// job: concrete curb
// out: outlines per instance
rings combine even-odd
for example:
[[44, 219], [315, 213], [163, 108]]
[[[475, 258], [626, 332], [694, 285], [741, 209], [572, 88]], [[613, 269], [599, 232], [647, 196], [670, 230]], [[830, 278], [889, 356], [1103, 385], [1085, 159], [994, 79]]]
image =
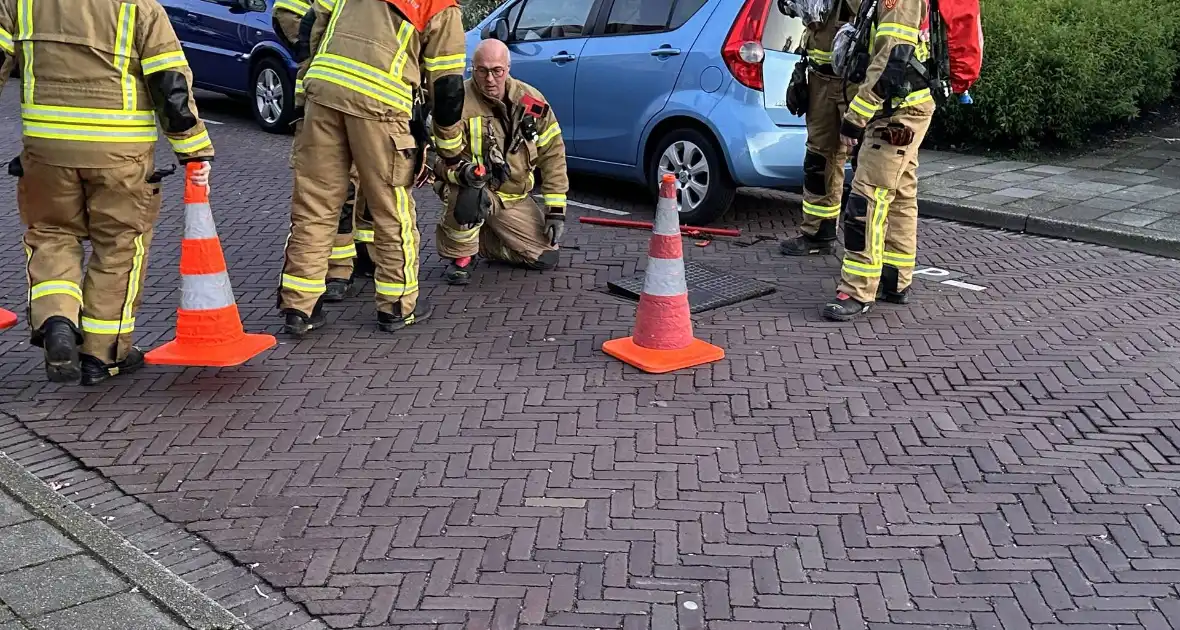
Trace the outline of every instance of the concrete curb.
[[1150, 230], [1095, 221], [1079, 222], [1056, 218], [1039, 216], [1023, 211], [988, 207], [966, 203], [950, 203], [926, 199], [919, 197], [920, 216], [942, 219], [1040, 236], [1095, 244], [1152, 255], [1176, 259], [1180, 259], [1180, 236], [1174, 237]]
[[0, 452], [0, 486], [94, 554], [193, 630], [250, 630], [248, 626], [226, 609], [190, 585], [81, 508], [58, 493], [5, 454]]

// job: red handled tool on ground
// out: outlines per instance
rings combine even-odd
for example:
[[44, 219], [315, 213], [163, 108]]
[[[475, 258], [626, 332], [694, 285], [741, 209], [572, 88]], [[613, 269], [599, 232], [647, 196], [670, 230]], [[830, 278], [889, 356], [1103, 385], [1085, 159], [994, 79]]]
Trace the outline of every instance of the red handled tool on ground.
[[[609, 219], [594, 217], [580, 217], [578, 221], [585, 224], [614, 227], [651, 230], [654, 224], [650, 222], [615, 219]], [[680, 233], [692, 237], [703, 235], [708, 235], [737, 237], [741, 235], [740, 230], [733, 229], [680, 226]]]

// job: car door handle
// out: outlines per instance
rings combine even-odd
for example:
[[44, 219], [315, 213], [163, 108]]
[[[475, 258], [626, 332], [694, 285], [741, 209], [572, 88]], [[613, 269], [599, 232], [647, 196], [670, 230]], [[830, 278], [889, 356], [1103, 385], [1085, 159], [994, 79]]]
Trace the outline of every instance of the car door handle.
[[653, 56], [665, 58], [672, 56], [676, 56], [681, 54], [681, 50], [676, 48], [672, 48], [669, 46], [665, 46], [652, 50], [650, 54]]
[[563, 51], [560, 53], [551, 57], [551, 61], [557, 63], [563, 63], [573, 61], [576, 59], [576, 56]]
[[186, 16], [187, 21], [192, 22], [198, 22], [199, 20], [199, 16], [193, 13], [187, 13]]

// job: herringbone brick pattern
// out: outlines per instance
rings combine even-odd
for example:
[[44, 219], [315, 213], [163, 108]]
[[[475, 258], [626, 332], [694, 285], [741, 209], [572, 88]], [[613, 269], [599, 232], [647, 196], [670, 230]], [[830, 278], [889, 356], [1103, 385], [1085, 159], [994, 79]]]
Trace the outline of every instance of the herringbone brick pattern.
[[[974, 293], [926, 282], [909, 308], [885, 307], [853, 326], [821, 322], [816, 309], [834, 290], [836, 259], [787, 260], [769, 242], [748, 248], [722, 241], [685, 249], [691, 258], [775, 283], [776, 295], [696, 318], [697, 334], [728, 349], [725, 362], [675, 375], [644, 376], [600, 353], [601, 341], [628, 333], [635, 308], [600, 291], [607, 281], [643, 269], [645, 233], [572, 225], [564, 267], [548, 275], [485, 265], [468, 288], [444, 287], [431, 236], [437, 206], [419, 193], [424, 240], [423, 283], [437, 304], [436, 320], [392, 337], [377, 332], [367, 296], [330, 309], [330, 327], [302, 342], [286, 341], [264, 359], [234, 370], [154, 368], [94, 390], [42, 384], [39, 358], [16, 331], [2, 335], [3, 407], [167, 516], [229, 553], [335, 628], [566, 628], [756, 630], [929, 628], [1180, 629], [1180, 263], [1111, 250], [924, 221], [920, 261], [965, 273], [988, 290]], [[233, 121], [212, 129], [218, 149], [213, 202], [247, 328], [278, 330], [273, 300], [286, 224], [288, 139], [260, 135]], [[157, 236], [140, 333], [148, 345], [168, 336], [175, 306], [179, 203], [174, 203]], [[734, 223], [749, 234], [789, 234], [796, 210], [771, 199], [742, 198]], [[14, 309], [23, 290], [15, 214], [5, 217], [1, 285]], [[588, 182], [572, 197], [617, 208], [631, 197]], [[12, 118], [4, 122], [2, 147], [15, 151]]]

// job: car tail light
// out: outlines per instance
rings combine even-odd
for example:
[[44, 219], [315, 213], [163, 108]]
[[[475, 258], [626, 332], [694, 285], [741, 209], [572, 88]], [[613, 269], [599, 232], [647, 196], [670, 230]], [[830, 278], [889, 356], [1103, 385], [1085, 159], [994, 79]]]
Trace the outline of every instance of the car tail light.
[[722, 48], [722, 56], [737, 81], [750, 88], [761, 91], [764, 87], [763, 72], [764, 49], [761, 43], [770, 6], [770, 0], [745, 0], [742, 8], [736, 17]]

